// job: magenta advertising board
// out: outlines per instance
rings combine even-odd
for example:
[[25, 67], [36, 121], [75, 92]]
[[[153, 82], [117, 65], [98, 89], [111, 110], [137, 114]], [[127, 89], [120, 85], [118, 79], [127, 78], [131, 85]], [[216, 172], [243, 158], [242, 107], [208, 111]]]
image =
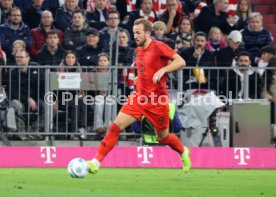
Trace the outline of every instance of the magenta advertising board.
[[[276, 168], [276, 149], [272, 148], [248, 148], [244, 147], [228, 148], [205, 148], [191, 148], [191, 155], [193, 168], [220, 168], [224, 169], [231, 168], [265, 168], [269, 169]], [[76, 157], [80, 157], [87, 160], [93, 157], [98, 147], [0, 147], [0, 167], [66, 167], [70, 160]], [[103, 167], [134, 168], [181, 168], [181, 163], [178, 154], [168, 147], [164, 146], [159, 147], [155, 146], [130, 146], [128, 147], [115, 147], [105, 159], [102, 164]]]

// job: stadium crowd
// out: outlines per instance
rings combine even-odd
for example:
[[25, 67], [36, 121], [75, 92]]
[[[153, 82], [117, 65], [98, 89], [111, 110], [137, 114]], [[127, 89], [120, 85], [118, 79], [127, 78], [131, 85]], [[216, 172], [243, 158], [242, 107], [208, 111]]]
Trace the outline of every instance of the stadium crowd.
[[[5, 88], [11, 104], [21, 117], [17, 117], [18, 131], [25, 132], [27, 123], [33, 131], [36, 125], [43, 125], [44, 113], [43, 100], [45, 92], [45, 79], [43, 67], [47, 65], [53, 66], [52, 72], [109, 72], [109, 69], [100, 67], [118, 64], [118, 95], [128, 95], [134, 90], [135, 68], [124, 69], [125, 66], [132, 66], [135, 55], [135, 43], [133, 39], [132, 25], [137, 18], [144, 18], [153, 23], [152, 38], [164, 42], [179, 53], [189, 67], [234, 67], [230, 70], [216, 70], [200, 69], [199, 73], [183, 70], [183, 90], [199, 88], [216, 90], [217, 94], [228, 95], [229, 90], [234, 92], [233, 98], [242, 98], [244, 89], [243, 85], [244, 71], [238, 67], [256, 67], [260, 68], [276, 66], [275, 51], [271, 32], [263, 27], [263, 18], [261, 13], [255, 12], [250, 0], [108, 0], [0, 0], [0, 41], [1, 45], [0, 54], [1, 65], [19, 66], [1, 69], [1, 80], [0, 85]], [[69, 132], [74, 133], [79, 132], [81, 138], [86, 139], [87, 121], [91, 118], [93, 130], [102, 136], [107, 130], [108, 125], [111, 121], [109, 116], [110, 110], [102, 106], [96, 106], [90, 109], [83, 106], [81, 100], [85, 94], [98, 95], [98, 98], [103, 99], [108, 96], [108, 92], [104, 91], [93, 92], [73, 91], [67, 90], [80, 97], [79, 105], [68, 102], [65, 107], [60, 104], [60, 100], [52, 107], [57, 114], [60, 110], [69, 112], [67, 117], [70, 121]], [[276, 74], [274, 70], [257, 69], [249, 71], [249, 85], [249, 98], [268, 98], [274, 104], [276, 100], [275, 89]], [[24, 114], [39, 111], [39, 118], [24, 119]], [[20, 139], [32, 138], [31, 134], [27, 136], [20, 135]], [[29, 69], [27, 65], [35, 65], [42, 67]], [[92, 110], [98, 111], [93, 115], [87, 113]], [[68, 66], [68, 70], [63, 68]]]

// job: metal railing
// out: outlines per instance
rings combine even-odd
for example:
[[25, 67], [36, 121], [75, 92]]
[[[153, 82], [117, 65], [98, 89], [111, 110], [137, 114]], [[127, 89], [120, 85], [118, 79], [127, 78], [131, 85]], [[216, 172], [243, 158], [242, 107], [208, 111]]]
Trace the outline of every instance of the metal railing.
[[[15, 135], [21, 139], [28, 138], [40, 139], [46, 136], [54, 136], [53, 139], [70, 139], [69, 136], [73, 136], [78, 137], [82, 135], [77, 129], [73, 131], [68, 126], [74, 122], [71, 118], [73, 112], [69, 110], [69, 102], [66, 102], [62, 109], [54, 109], [53, 105], [50, 105], [45, 102], [45, 94], [52, 92], [59, 96], [59, 90], [54, 90], [50, 88], [50, 72], [61, 67], [57, 66], [29, 66], [28, 72], [24, 75], [15, 71], [21, 68], [17, 66], [1, 66], [2, 70], [4, 69], [6, 73], [5, 77], [1, 79], [1, 86], [5, 88], [7, 95], [9, 106], [17, 108], [23, 107], [25, 109], [16, 109], [17, 124], [25, 124], [25, 131], [7, 131], [7, 136], [13, 138]], [[276, 87], [275, 72], [275, 68], [262, 68], [264, 71], [261, 78], [258, 72], [258, 68], [236, 68], [240, 70], [233, 71], [233, 67], [202, 67], [206, 79], [206, 83], [199, 83], [197, 78], [194, 74], [194, 67], [187, 67], [169, 76], [168, 88], [177, 90], [178, 93], [188, 92], [192, 90], [197, 92], [206, 91], [215, 91], [216, 95], [221, 98], [232, 99], [242, 98], [243, 99], [262, 99], [267, 98], [269, 91], [268, 87], [272, 86]], [[85, 105], [84, 111], [85, 115], [84, 126], [86, 139], [93, 140], [99, 140], [103, 136], [95, 132], [93, 115], [95, 105]], [[110, 75], [108, 81], [110, 88], [107, 94], [112, 95], [116, 98], [118, 97], [118, 87], [121, 85], [120, 76], [122, 69], [129, 69], [130, 67], [109, 66], [109, 71]], [[32, 110], [30, 101], [26, 103], [26, 101], [21, 105], [14, 105], [14, 100], [23, 101], [20, 96], [25, 94], [29, 96], [34, 96], [37, 102], [36, 109]], [[115, 117], [118, 112], [117, 103], [112, 106], [111, 122]], [[90, 90], [84, 90], [86, 95], [95, 97], [98, 91]], [[131, 136], [136, 137], [140, 135], [132, 132], [122, 132], [121, 136]], [[84, 71], [88, 69], [97, 71], [98, 67], [82, 67]], [[274, 124], [275, 120], [276, 111], [274, 106], [274, 110], [271, 114], [274, 118]], [[123, 92], [127, 97], [126, 86], [123, 86]], [[269, 99], [275, 103], [275, 89], [274, 92], [274, 97]], [[187, 101], [181, 97], [182, 103], [177, 103], [180, 105]], [[77, 121], [80, 115], [78, 111], [76, 114]], [[20, 93], [16, 100], [14, 95]], [[272, 70], [274, 73], [274, 79], [271, 75]], [[240, 76], [243, 72], [243, 77]], [[269, 80], [270, 84], [267, 83]], [[21, 88], [28, 87], [25, 89]]]

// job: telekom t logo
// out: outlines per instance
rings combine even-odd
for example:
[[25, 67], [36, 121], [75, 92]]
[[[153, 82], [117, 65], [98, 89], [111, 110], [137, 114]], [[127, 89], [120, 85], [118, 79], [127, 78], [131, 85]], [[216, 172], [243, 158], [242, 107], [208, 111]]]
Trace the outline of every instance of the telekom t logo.
[[[152, 155], [153, 150], [152, 147], [138, 147], [137, 150], [138, 154], [138, 158], [142, 158], [144, 160], [140, 163], [145, 164], [150, 164], [151, 162], [150, 163], [149, 158], [153, 158], [153, 153]], [[143, 151], [140, 151], [141, 150]]]
[[247, 165], [246, 160], [249, 160], [250, 158], [250, 149], [248, 148], [234, 148], [234, 155], [235, 153], [234, 158], [238, 160], [239, 160], [238, 166], [239, 165]]
[[41, 147], [40, 150], [41, 154], [41, 158], [46, 158], [46, 162], [45, 160], [44, 163], [50, 164], [55, 162], [51, 159], [56, 158], [56, 147]]

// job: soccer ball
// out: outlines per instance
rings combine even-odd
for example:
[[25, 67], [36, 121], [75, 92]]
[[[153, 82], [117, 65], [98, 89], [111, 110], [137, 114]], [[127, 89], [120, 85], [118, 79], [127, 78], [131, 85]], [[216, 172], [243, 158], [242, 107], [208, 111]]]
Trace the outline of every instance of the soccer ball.
[[81, 158], [75, 158], [73, 159], [69, 162], [67, 169], [68, 169], [68, 171], [69, 175], [73, 178], [84, 178], [87, 174], [88, 176], [89, 170], [88, 166], [85, 160]]

